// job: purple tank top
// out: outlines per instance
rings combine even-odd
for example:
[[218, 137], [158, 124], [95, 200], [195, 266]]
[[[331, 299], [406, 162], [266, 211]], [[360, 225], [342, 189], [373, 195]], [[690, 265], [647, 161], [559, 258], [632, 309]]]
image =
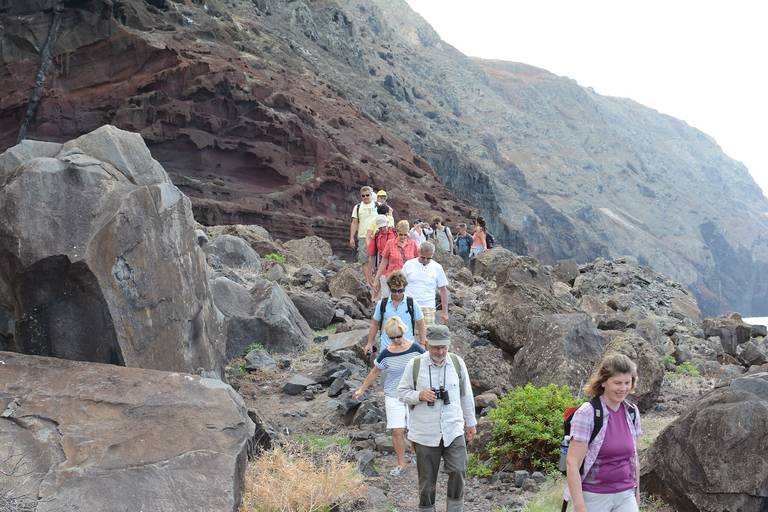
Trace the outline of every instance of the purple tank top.
[[617, 411], [613, 411], [608, 408], [607, 427], [605, 438], [600, 448], [597, 459], [582, 483], [583, 491], [601, 494], [612, 494], [625, 491], [635, 487], [635, 481], [632, 474], [631, 462], [634, 452], [634, 444], [626, 416], [626, 406], [623, 402]]

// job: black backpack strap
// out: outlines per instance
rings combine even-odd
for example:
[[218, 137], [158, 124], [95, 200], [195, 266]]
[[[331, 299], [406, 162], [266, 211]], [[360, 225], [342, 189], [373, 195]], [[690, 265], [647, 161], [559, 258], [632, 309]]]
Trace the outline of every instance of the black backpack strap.
[[594, 412], [594, 422], [593, 429], [591, 434], [589, 443], [591, 444], [594, 439], [595, 439], [603, 424], [603, 414], [601, 402], [600, 397], [592, 397], [589, 401], [593, 408]]
[[386, 307], [388, 301], [388, 297], [385, 297], [381, 299], [380, 306], [380, 313], [381, 319], [379, 329], [380, 333], [383, 328], [384, 320], [384, 315]]
[[407, 309], [409, 314], [411, 318], [412, 328], [412, 333], [413, 334], [415, 339], [415, 316], [413, 304], [413, 298], [407, 295], [406, 299]]

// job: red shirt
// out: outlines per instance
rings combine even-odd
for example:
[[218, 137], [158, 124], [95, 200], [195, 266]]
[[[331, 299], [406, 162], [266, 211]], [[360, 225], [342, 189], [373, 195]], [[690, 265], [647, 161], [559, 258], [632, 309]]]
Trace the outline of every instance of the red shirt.
[[388, 229], [383, 236], [377, 228], [375, 235], [372, 238], [369, 244], [366, 249], [366, 253], [372, 256], [376, 256], [376, 252], [382, 254], [384, 249], [386, 245], [389, 240], [396, 240], [396, 236], [393, 230], [389, 226]]
[[[381, 254], [382, 259], [388, 259], [387, 267], [384, 270], [384, 274], [387, 278], [393, 272], [402, 269], [405, 261], [416, 258], [419, 256], [417, 245], [412, 239], [408, 238], [405, 246], [400, 246], [397, 239], [388, 241], [384, 249]], [[403, 258], [405, 255], [405, 260]]]

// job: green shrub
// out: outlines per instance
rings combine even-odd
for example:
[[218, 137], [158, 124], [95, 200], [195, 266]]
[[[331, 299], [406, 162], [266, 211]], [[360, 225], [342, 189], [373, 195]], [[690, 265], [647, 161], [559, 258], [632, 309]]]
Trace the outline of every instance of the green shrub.
[[254, 350], [265, 350], [265, 347], [260, 343], [251, 343], [244, 351], [244, 356]]
[[480, 478], [489, 478], [493, 475], [493, 471], [491, 467], [487, 465], [482, 463], [480, 459], [476, 454], [470, 453], [469, 456], [469, 461], [467, 471], [469, 475], [476, 476]]
[[689, 362], [685, 362], [680, 365], [676, 368], [675, 374], [682, 376], [687, 376], [696, 377], [700, 375], [700, 373], [697, 366], [692, 364]]
[[543, 388], [536, 388], [530, 383], [523, 387], [518, 387], [499, 402], [497, 407], [489, 412], [488, 416], [494, 427], [494, 437], [487, 447], [495, 470], [502, 470], [507, 467], [522, 468], [530, 471], [539, 470], [550, 472], [555, 471], [559, 455], [559, 445], [562, 439], [564, 415], [567, 408], [581, 404], [584, 400], [575, 400], [570, 393], [568, 386], [559, 387], [553, 384]]
[[277, 254], [273, 253], [269, 253], [271, 254], [266, 254], [265, 257], [267, 259], [271, 259], [279, 261], [283, 263], [287, 262], [286, 261], [286, 258]]
[[664, 366], [668, 365], [669, 364], [676, 364], [676, 361], [674, 357], [670, 355], [666, 355], [665, 357], [664, 355], [663, 362]]

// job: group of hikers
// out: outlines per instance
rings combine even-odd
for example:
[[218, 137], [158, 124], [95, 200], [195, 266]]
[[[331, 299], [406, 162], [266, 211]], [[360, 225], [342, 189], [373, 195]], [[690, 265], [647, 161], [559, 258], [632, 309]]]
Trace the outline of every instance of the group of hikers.
[[[366, 354], [371, 355], [378, 350], [374, 345], [376, 335], [380, 334], [379, 352], [365, 381], [352, 397], [358, 401], [378, 377], [383, 376], [387, 429], [391, 430], [397, 465], [389, 474], [396, 477], [406, 472], [406, 429], [410, 443], [410, 462], [417, 467], [420, 512], [434, 511], [437, 478], [441, 462], [448, 477], [446, 512], [463, 511], [468, 459], [466, 444], [475, 438], [477, 421], [469, 374], [462, 358], [448, 351], [451, 341], [448, 319], [448, 281], [442, 266], [433, 259], [437, 244], [467, 260], [489, 249], [492, 241], [483, 217], [476, 217], [474, 235], [468, 235], [466, 224], [458, 224], [458, 235], [454, 238], [438, 216], [431, 224], [415, 220], [412, 227], [406, 219], [395, 223], [392, 208], [386, 203], [387, 193], [381, 189], [374, 198], [373, 188], [365, 186], [360, 190], [361, 200], [353, 209], [349, 245], [355, 249], [367, 281], [374, 291], [376, 303], [365, 347]], [[639, 501], [636, 439], [642, 434], [635, 406], [624, 400], [635, 387], [637, 380], [636, 365], [626, 356], [612, 353], [599, 365], [585, 389], [586, 394], [596, 398], [582, 405], [573, 415], [573, 427], [567, 459], [568, 488], [566, 494], [576, 512], [618, 511], [623, 512], [638, 511]], [[442, 313], [437, 323], [436, 295], [439, 291]], [[603, 425], [594, 422], [599, 415]]]

